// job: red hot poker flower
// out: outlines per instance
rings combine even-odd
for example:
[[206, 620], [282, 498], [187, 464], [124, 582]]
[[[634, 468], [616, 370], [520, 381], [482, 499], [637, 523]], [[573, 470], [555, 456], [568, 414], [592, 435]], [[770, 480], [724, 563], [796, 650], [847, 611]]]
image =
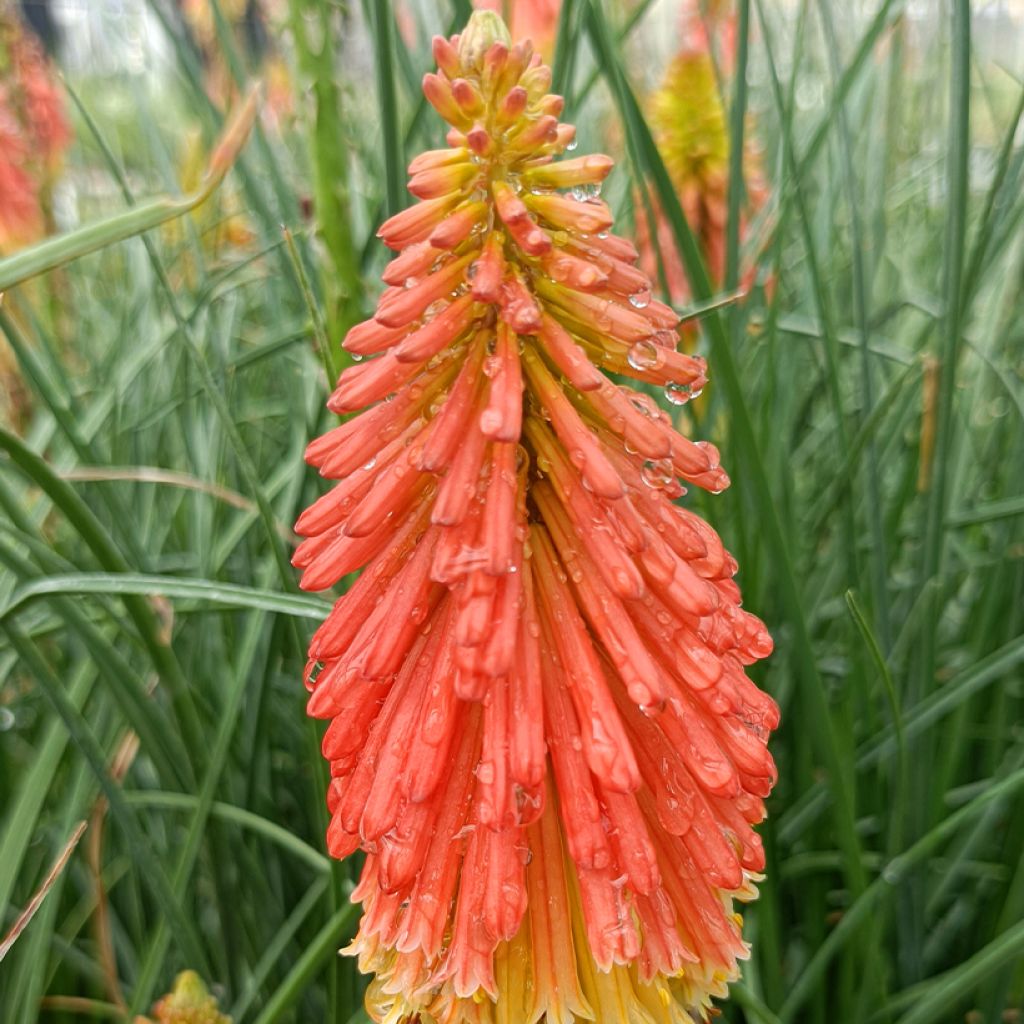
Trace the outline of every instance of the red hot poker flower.
[[752, 898], [765, 855], [754, 829], [776, 775], [765, 741], [779, 719], [775, 705], [745, 675], [745, 666], [771, 652], [771, 640], [761, 622], [740, 608], [734, 562], [708, 524], [674, 503], [684, 481], [717, 492], [729, 483], [712, 445], [683, 439], [648, 395], [617, 384], [604, 371], [660, 387], [677, 404], [704, 385], [704, 361], [675, 351], [677, 315], [653, 299], [631, 244], [610, 234], [611, 214], [596, 193], [612, 162], [601, 155], [553, 161], [570, 146], [575, 130], [558, 120], [563, 100], [547, 92], [552, 77], [527, 44], [511, 45], [500, 18], [478, 11], [461, 37], [433, 42], [440, 71], [424, 78], [425, 95], [451, 126], [448, 149], [421, 154], [410, 166], [410, 190], [421, 202], [384, 223], [379, 235], [396, 253], [374, 318], [351, 329], [344, 346], [361, 362], [344, 372], [328, 404], [336, 413], [360, 413], [312, 443], [306, 457], [334, 486], [300, 517], [296, 559], [305, 589], [324, 589], [358, 568], [364, 570], [313, 637], [307, 676], [310, 715], [329, 720], [322, 750], [331, 765], [329, 851], [339, 859], [361, 847], [368, 856], [357, 892], [365, 913], [351, 950], [374, 975], [366, 1002], [374, 1020], [511, 1024], [582, 1019], [681, 1022], [704, 1019], [713, 995], [723, 995], [746, 951], [732, 901]]

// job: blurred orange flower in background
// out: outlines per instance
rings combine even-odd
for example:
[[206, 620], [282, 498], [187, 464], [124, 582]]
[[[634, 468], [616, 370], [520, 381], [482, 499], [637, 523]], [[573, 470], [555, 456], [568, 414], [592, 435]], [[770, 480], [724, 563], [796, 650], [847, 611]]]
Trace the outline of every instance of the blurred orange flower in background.
[[13, 6], [0, 0], [0, 252], [8, 252], [40, 237], [46, 232], [46, 212], [47, 194], [72, 135], [65, 113], [63, 96], [54, 72], [37, 39], [23, 23]]
[[644, 1020], [678, 1022], [706, 1019], [712, 996], [724, 996], [746, 951], [733, 901], [752, 899], [765, 855], [755, 831], [776, 773], [765, 742], [779, 719], [775, 703], [749, 680], [744, 668], [772, 650], [764, 624], [741, 608], [733, 560], [710, 525], [675, 503], [686, 482], [716, 493], [729, 484], [713, 446], [683, 438], [647, 393], [613, 382], [608, 373], [661, 389], [672, 404], [687, 402], [705, 383], [705, 361], [677, 352], [677, 315], [653, 298], [632, 244], [611, 234], [612, 215], [598, 193], [613, 163], [599, 154], [553, 162], [575, 139], [546, 68], [528, 44], [513, 44], [497, 16], [477, 11], [462, 36], [433, 40], [439, 71], [424, 78], [426, 98], [450, 125], [447, 149], [423, 153], [411, 163], [409, 190], [421, 201], [387, 220], [378, 234], [395, 252], [374, 317], [350, 330], [344, 346], [360, 362], [343, 373], [327, 405], [350, 419], [310, 444], [306, 457], [334, 486], [299, 518], [296, 562], [305, 590], [322, 590], [363, 568], [311, 641], [307, 671], [310, 715], [329, 720], [322, 751], [331, 764], [329, 851], [336, 857], [367, 853], [356, 898], [365, 910], [352, 951], [373, 975], [366, 1006], [377, 1021], [491, 1022]]

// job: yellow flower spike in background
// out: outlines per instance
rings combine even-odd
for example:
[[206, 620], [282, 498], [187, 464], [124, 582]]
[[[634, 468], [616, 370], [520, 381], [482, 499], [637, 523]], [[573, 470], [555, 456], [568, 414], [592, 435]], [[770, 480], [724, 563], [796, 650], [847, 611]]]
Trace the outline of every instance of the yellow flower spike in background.
[[232, 1018], [220, 1012], [216, 998], [210, 994], [208, 988], [196, 972], [187, 969], [177, 976], [172, 991], [157, 1002], [153, 1010], [153, 1018], [137, 1017], [134, 1024], [232, 1024]]
[[344, 346], [360, 362], [343, 373], [327, 406], [355, 416], [310, 444], [306, 457], [334, 486], [299, 517], [301, 587], [319, 591], [364, 568], [312, 639], [307, 676], [310, 715], [330, 720], [322, 748], [331, 765], [329, 851], [340, 859], [360, 848], [368, 855], [355, 898], [365, 910], [352, 951], [369, 974], [368, 1012], [387, 1024], [531, 1024], [539, 1020], [681, 1024], [705, 1019], [748, 953], [733, 902], [753, 899], [765, 853], [755, 831], [776, 773], [766, 743], [779, 711], [744, 671], [773, 648], [764, 624], [740, 607], [735, 563], [709, 525], [675, 503], [686, 482], [716, 494], [729, 484], [714, 446], [682, 437], [651, 397], [606, 375], [657, 385], [678, 406], [701, 391], [705, 361], [676, 351], [678, 315], [652, 297], [632, 244], [611, 234], [612, 214], [598, 194], [613, 162], [602, 155], [563, 156], [575, 129], [559, 121], [563, 101], [548, 92], [552, 74], [526, 42], [513, 45], [497, 14], [476, 12], [461, 37], [433, 40], [439, 71], [424, 78], [424, 94], [450, 125], [449, 148], [423, 153], [410, 164], [409, 190], [421, 201], [384, 222], [378, 234], [397, 254], [383, 274], [387, 287], [372, 318], [349, 331]]
[[[684, 0], [681, 17], [682, 44], [666, 70], [661, 84], [647, 103], [653, 136], [685, 213], [701, 247], [712, 283], [721, 287], [724, 277], [728, 196], [729, 132], [719, 77], [731, 74], [734, 45], [734, 16], [727, 1], [710, 4], [702, 14], [695, 0]], [[690, 289], [667, 222], [652, 197], [655, 224], [652, 231], [643, 202], [636, 202], [638, 242], [643, 270], [657, 282], [659, 252], [671, 300], [678, 306], [691, 300]], [[768, 193], [749, 131], [744, 156], [744, 182], [748, 215], [762, 208]], [[712, 38], [720, 65], [716, 69]]]

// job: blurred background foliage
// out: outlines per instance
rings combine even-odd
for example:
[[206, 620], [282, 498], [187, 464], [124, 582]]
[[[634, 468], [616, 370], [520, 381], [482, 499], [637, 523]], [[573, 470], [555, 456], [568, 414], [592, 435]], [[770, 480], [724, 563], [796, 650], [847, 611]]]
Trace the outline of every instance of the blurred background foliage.
[[[44, 236], [91, 224], [154, 196], [188, 194], [198, 186], [218, 134], [254, 79], [262, 82], [261, 116], [224, 186], [191, 214], [64, 264], [6, 292], [0, 305], [0, 935], [0, 1019], [15, 1024], [172, 1017], [172, 1001], [151, 1009], [182, 968], [195, 969], [234, 1022], [362, 1022], [361, 983], [350, 960], [335, 956], [357, 923], [347, 898], [356, 867], [323, 856], [325, 770], [300, 683], [306, 640], [325, 602], [296, 592], [289, 525], [318, 490], [301, 457], [307, 439], [330, 423], [323, 402], [346, 328], [372, 311], [386, 254], [373, 231], [407, 201], [403, 168], [413, 153], [441, 143], [441, 125], [418, 92], [433, 33], [458, 30], [470, 3], [385, 0], [0, 0], [0, 258]], [[778, 650], [756, 673], [784, 710], [773, 748], [781, 773], [763, 832], [770, 858], [760, 901], [745, 912], [753, 955], [722, 1016], [732, 1022], [1018, 1022], [1024, 986], [1024, 336], [1022, 289], [1024, 5], [993, 0], [516, 1], [507, 13], [551, 58], [583, 151], [609, 151], [621, 161], [604, 190], [624, 235], [635, 232], [660, 289], [683, 311], [713, 307], [682, 339], [709, 356], [712, 384], [698, 401], [673, 411], [684, 430], [718, 443], [735, 482], [722, 496], [687, 496], [737, 554], [746, 601], [771, 627]]]

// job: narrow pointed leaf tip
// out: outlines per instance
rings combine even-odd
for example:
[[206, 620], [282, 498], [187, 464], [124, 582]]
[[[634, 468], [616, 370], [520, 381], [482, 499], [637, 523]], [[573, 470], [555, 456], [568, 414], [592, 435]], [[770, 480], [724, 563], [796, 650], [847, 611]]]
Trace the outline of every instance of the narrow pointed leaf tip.
[[379, 237], [395, 252], [375, 316], [351, 330], [344, 343], [357, 362], [342, 374], [328, 405], [353, 417], [311, 443], [305, 457], [332, 486], [300, 516], [295, 559], [305, 590], [321, 590], [362, 569], [311, 640], [306, 678], [309, 714], [328, 721], [322, 750], [330, 765], [328, 850], [340, 859], [362, 848], [367, 860], [355, 894], [365, 913], [350, 951], [373, 976], [366, 1003], [373, 1020], [393, 1022], [701, 1021], [734, 978], [746, 950], [734, 901], [752, 899], [765, 856], [755, 827], [777, 775], [765, 742], [779, 720], [776, 706], [746, 675], [745, 667], [772, 651], [764, 624], [741, 608], [733, 560], [710, 525], [675, 503], [687, 484], [718, 492], [729, 483], [713, 445], [684, 438], [648, 394], [613, 382], [609, 374], [662, 388], [675, 405], [698, 393], [706, 381], [704, 360], [677, 352], [678, 317], [654, 298], [632, 244], [609, 233], [613, 216], [598, 194], [612, 162], [603, 156], [561, 158], [575, 138], [546, 68], [528, 43], [511, 43], [498, 18], [477, 14], [462, 37], [433, 40], [438, 71], [424, 79], [425, 96], [450, 127], [447, 149], [420, 154], [410, 165], [410, 190], [421, 201], [382, 224]]

